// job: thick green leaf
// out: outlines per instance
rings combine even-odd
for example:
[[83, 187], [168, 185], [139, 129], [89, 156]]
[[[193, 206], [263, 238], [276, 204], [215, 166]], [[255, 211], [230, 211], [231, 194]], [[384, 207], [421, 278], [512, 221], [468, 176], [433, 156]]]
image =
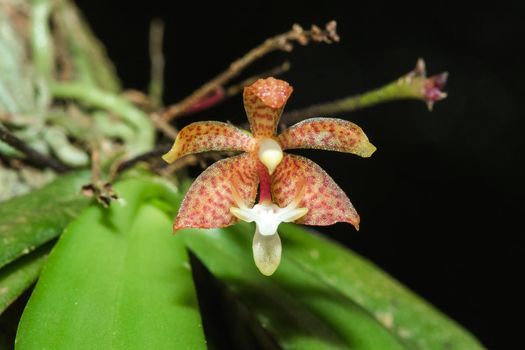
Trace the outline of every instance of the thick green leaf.
[[148, 180], [126, 180], [115, 187], [124, 200], [112, 204], [108, 210], [92, 205], [67, 228], [50, 256], [22, 317], [17, 336], [17, 349], [196, 349], [205, 348], [205, 342], [187, 254], [182, 240], [171, 235], [172, 217], [164, 212], [165, 204], [162, 199], [169, 195], [170, 204], [180, 199], [172, 190], [161, 183]]
[[247, 225], [238, 225], [231, 230], [197, 231], [183, 233], [190, 247], [213, 274], [226, 283], [238, 297], [255, 315], [263, 327], [273, 334], [283, 348], [326, 348], [339, 347], [357, 349], [483, 349], [480, 343], [453, 321], [448, 318], [369, 262], [347, 249], [299, 226], [287, 224], [280, 227], [283, 244], [283, 260], [276, 274], [269, 278], [261, 276], [254, 267], [251, 255], [251, 237], [254, 229]]
[[50, 245], [45, 245], [28, 255], [20, 258], [11, 263], [0, 270], [0, 314], [29, 287], [36, 281], [45, 262], [51, 247]]
[[285, 255], [277, 272], [272, 277], [266, 277], [260, 274], [255, 267], [251, 255], [251, 239], [254, 229], [251, 225], [238, 225], [230, 229], [207, 231], [196, 231], [181, 233], [185, 237], [190, 248], [213, 274], [228, 285], [231, 290], [254, 315], [260, 323], [277, 341], [282, 348], [290, 349], [404, 349], [401, 339], [390, 332], [368, 312], [360, 307], [351, 299], [334, 290], [324, 282], [303, 269]]
[[311, 273], [328, 285], [355, 301], [362, 307], [372, 313], [388, 329], [402, 338], [404, 343], [411, 348], [426, 349], [483, 349], [482, 345], [471, 335], [459, 325], [428, 303], [409, 290], [370, 262], [349, 250], [318, 234], [309, 232], [296, 225], [284, 224], [280, 229], [283, 242], [288, 257], [302, 268]]
[[0, 204], [0, 267], [29, 252], [60, 234], [68, 223], [77, 216], [88, 203], [88, 199], [80, 195], [80, 187], [89, 181], [88, 172], [79, 172], [62, 176], [47, 186], [23, 196], [15, 198], [7, 202]]

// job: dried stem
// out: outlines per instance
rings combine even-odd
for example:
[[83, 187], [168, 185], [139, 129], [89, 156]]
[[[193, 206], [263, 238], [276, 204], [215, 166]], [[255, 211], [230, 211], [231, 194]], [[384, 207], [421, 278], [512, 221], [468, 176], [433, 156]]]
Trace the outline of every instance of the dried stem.
[[205, 84], [178, 103], [167, 108], [163, 114], [163, 119], [168, 121], [181, 115], [193, 105], [214, 91], [223, 88], [225, 84], [235, 77], [248, 66], [258, 59], [273, 51], [280, 50], [290, 52], [293, 48], [293, 43], [296, 42], [302, 45], [306, 45], [311, 41], [328, 43], [337, 42], [339, 38], [336, 32], [336, 21], [330, 21], [323, 30], [316, 26], [312, 26], [311, 30], [305, 30], [297, 24], [289, 31], [268, 39], [259, 46], [251, 50], [247, 54], [233, 62], [226, 70]]
[[348, 112], [386, 102], [395, 100], [406, 99], [416, 99], [425, 101], [431, 111], [433, 103], [446, 97], [446, 94], [441, 91], [446, 83], [447, 77], [447, 72], [443, 73], [427, 78], [423, 59], [418, 59], [415, 69], [394, 81], [377, 89], [354, 96], [335, 101], [311, 106], [304, 109], [284, 113], [282, 117], [282, 122], [289, 125], [307, 118], [333, 115], [339, 113]]
[[243, 91], [244, 87], [250, 85], [260, 78], [271, 76], [277, 76], [289, 70], [291, 64], [287, 61], [281, 65], [259, 74], [250, 77], [240, 82], [225, 89], [221, 87], [211, 93], [195, 103], [179, 116], [184, 116], [205, 110], [217, 105], [223, 102], [229, 98], [238, 94]]
[[252, 76], [244, 80], [237, 84], [233, 85], [229, 87], [225, 90], [225, 95], [224, 99], [234, 96], [243, 91], [244, 87], [248, 86], [252, 84], [259, 79], [264, 78], [271, 76], [278, 76], [286, 72], [290, 69], [291, 65], [289, 61], [282, 62], [282, 64], [262, 73]]
[[164, 177], [165, 177], [178, 171], [185, 167], [190, 166], [200, 165], [202, 169], [207, 168], [206, 159], [210, 159], [214, 161], [218, 161], [224, 157], [228, 157], [233, 156], [231, 152], [206, 152], [202, 153], [196, 154], [191, 154], [178, 159], [174, 162], [163, 168], [159, 170], [159, 174]]
[[178, 132], [177, 129], [172, 126], [168, 122], [163, 119], [156, 113], [151, 113], [150, 116], [151, 119], [156, 128], [161, 131], [164, 135], [173, 140], [175, 140], [177, 136]]
[[188, 155], [182, 158], [177, 160], [173, 163], [159, 170], [159, 174], [163, 177], [166, 177], [178, 171], [187, 166], [194, 166], [199, 164], [200, 162], [202, 165], [202, 159], [200, 159], [197, 155], [191, 154], [193, 155]]
[[121, 163], [116, 169], [116, 173], [120, 173], [132, 167], [136, 164], [143, 161], [147, 161], [153, 158], [158, 158], [169, 151], [172, 145], [161, 145], [148, 152], [139, 155], [126, 161]]
[[163, 21], [159, 19], [156, 19], [151, 22], [149, 36], [149, 50], [151, 65], [151, 75], [149, 87], [149, 96], [155, 107], [162, 105], [162, 99], [164, 84], [164, 74], [165, 62], [163, 52], [163, 47], [164, 25]]
[[93, 185], [96, 186], [100, 186], [102, 183], [101, 176], [102, 178], [101, 162], [100, 155], [100, 151], [98, 147], [94, 146], [90, 148], [92, 148], [91, 155], [91, 180]]
[[62, 164], [56, 160], [35, 150], [28, 145], [22, 140], [7, 130], [0, 126], [0, 141], [2, 141], [21, 152], [26, 156], [28, 161], [34, 165], [52, 169], [59, 173], [63, 173], [72, 169]]

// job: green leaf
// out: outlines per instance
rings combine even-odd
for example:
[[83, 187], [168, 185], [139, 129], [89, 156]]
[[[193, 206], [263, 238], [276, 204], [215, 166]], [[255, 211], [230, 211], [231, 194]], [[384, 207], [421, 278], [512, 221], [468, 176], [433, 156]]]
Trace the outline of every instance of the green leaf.
[[274, 337], [283, 349], [405, 349], [399, 338], [383, 327], [375, 318], [349, 298], [334, 290], [325, 283], [303, 269], [285, 255], [277, 272], [272, 277], [265, 277], [258, 272], [254, 265], [251, 254], [251, 237], [254, 231], [253, 226], [241, 224], [229, 229], [202, 231], [194, 230], [183, 233], [189, 247], [212, 273], [227, 285], [231, 292], [251, 311], [262, 327]]
[[11, 263], [0, 270], [0, 314], [27, 289], [36, 281], [45, 262], [51, 247], [50, 245], [45, 245], [28, 255], [20, 258]]
[[0, 204], [0, 262], [1, 267], [21, 256], [27, 254], [46, 242], [58, 236], [69, 222], [77, 216], [88, 203], [88, 199], [80, 194], [80, 187], [87, 182], [89, 178], [87, 172], [80, 172], [62, 176], [50, 184], [40, 189], [25, 195]]
[[180, 201], [180, 195], [159, 181], [130, 179], [119, 183], [116, 188], [122, 198], [120, 202], [114, 202], [108, 210], [92, 205], [66, 229], [49, 258], [44, 270], [23, 314], [17, 335], [17, 349], [200, 349], [206, 347], [187, 253], [182, 240], [171, 235], [172, 217], [163, 211], [166, 202]]
[[318, 234], [310, 232], [299, 226], [284, 223], [279, 229], [285, 254], [293, 262], [348, 298], [353, 300], [377, 319], [388, 329], [399, 337], [408, 348], [425, 349], [483, 349], [482, 344], [459, 325], [373, 264], [350, 250]]
[[281, 265], [272, 277], [264, 277], [257, 271], [251, 256], [252, 225], [242, 224], [219, 230], [186, 230], [172, 237], [170, 219], [182, 196], [162, 181], [147, 176], [143, 180], [127, 179], [116, 188], [124, 198], [125, 206], [114, 203], [108, 211], [93, 205], [66, 230], [51, 256], [24, 313], [17, 336], [18, 349], [49, 348], [55, 349], [84, 348], [138, 349], [149, 348], [203, 348], [205, 343], [185, 246], [189, 247], [210, 272], [228, 289], [228, 298], [234, 298], [245, 312], [235, 315], [263, 330], [255, 335], [262, 344], [274, 343], [285, 349], [482, 349], [481, 345], [462, 328], [367, 261], [341, 246], [295, 225], [281, 225], [280, 230], [283, 243], [283, 257]]
[[261, 326], [271, 333], [283, 348], [318, 349], [341, 348], [366, 349], [483, 349], [479, 342], [454, 322], [429, 305], [372, 264], [349, 250], [295, 225], [281, 225], [279, 230], [283, 241], [283, 255], [281, 266], [272, 277], [264, 277], [255, 269], [251, 254], [251, 238], [255, 228], [242, 224], [229, 229], [206, 231], [195, 230], [182, 233], [191, 249], [215, 277], [226, 283], [231, 292], [254, 314]]

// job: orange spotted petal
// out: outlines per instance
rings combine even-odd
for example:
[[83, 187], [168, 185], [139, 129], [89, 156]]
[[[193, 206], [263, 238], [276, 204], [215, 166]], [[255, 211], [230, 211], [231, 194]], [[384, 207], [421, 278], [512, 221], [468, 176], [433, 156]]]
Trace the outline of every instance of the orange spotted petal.
[[174, 144], [169, 152], [162, 157], [166, 162], [171, 163], [183, 156], [189, 154], [210, 151], [244, 151], [248, 152], [254, 149], [256, 141], [248, 132], [227, 123], [211, 121], [205, 122], [195, 122], [183, 128], [178, 134]]
[[278, 136], [279, 141], [283, 149], [296, 149], [303, 148], [318, 149], [351, 153], [364, 157], [370, 157], [376, 149], [369, 141], [367, 137], [361, 128], [355, 124], [344, 120], [332, 118], [311, 118], [298, 123], [292, 126]]
[[287, 82], [270, 77], [266, 79], [260, 79], [251, 85], [245, 88], [243, 96], [244, 100], [244, 105], [251, 128], [252, 133], [257, 137], [269, 137], [274, 135], [276, 130], [277, 125], [284, 107], [293, 90], [293, 89]]
[[230, 212], [230, 207], [239, 205], [239, 201], [249, 207], [253, 206], [256, 197], [258, 181], [257, 170], [257, 160], [250, 153], [246, 153], [218, 161], [209, 167], [195, 180], [184, 198], [173, 226], [174, 231], [185, 228], [218, 228], [228, 226], [238, 221]]
[[301, 191], [305, 191], [297, 206], [308, 208], [307, 214], [295, 222], [308, 225], [321, 225], [319, 226], [331, 225], [337, 222], [346, 222], [351, 224], [358, 229], [359, 227], [359, 216], [348, 198], [342, 190], [322, 168], [312, 161], [306, 158], [299, 156], [286, 154], [274, 173], [271, 178], [273, 199], [280, 207], [284, 207], [290, 203], [297, 195], [301, 196]]

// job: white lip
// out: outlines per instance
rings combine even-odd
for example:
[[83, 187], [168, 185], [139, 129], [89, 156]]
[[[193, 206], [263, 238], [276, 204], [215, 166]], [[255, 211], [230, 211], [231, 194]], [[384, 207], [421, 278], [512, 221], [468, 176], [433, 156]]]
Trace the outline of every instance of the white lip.
[[272, 275], [276, 270], [280, 263], [282, 250], [281, 242], [278, 234], [268, 236], [262, 235], [256, 230], [253, 240], [252, 248], [254, 261], [257, 267], [262, 274], [268, 276]]
[[235, 216], [243, 221], [256, 223], [257, 230], [260, 234], [265, 236], [274, 235], [277, 231], [278, 226], [282, 222], [292, 222], [302, 217], [308, 212], [308, 208], [297, 208], [298, 201], [292, 201], [289, 205], [283, 208], [278, 207], [276, 204], [268, 202], [260, 203], [253, 206], [252, 208], [244, 207], [239, 208], [235, 207], [230, 207], [230, 212]]
[[253, 256], [256, 266], [263, 275], [270, 276], [275, 272], [280, 263], [282, 250], [281, 241], [277, 232], [277, 228], [281, 222], [291, 222], [296, 220], [303, 216], [308, 212], [308, 208], [297, 208], [299, 200], [293, 200], [286, 208], [281, 208], [270, 202], [265, 202], [255, 205], [251, 208], [241, 205], [240, 208], [235, 207], [231, 207], [230, 211], [233, 215], [242, 220], [248, 222], [256, 221], [256, 229], [252, 244]]

